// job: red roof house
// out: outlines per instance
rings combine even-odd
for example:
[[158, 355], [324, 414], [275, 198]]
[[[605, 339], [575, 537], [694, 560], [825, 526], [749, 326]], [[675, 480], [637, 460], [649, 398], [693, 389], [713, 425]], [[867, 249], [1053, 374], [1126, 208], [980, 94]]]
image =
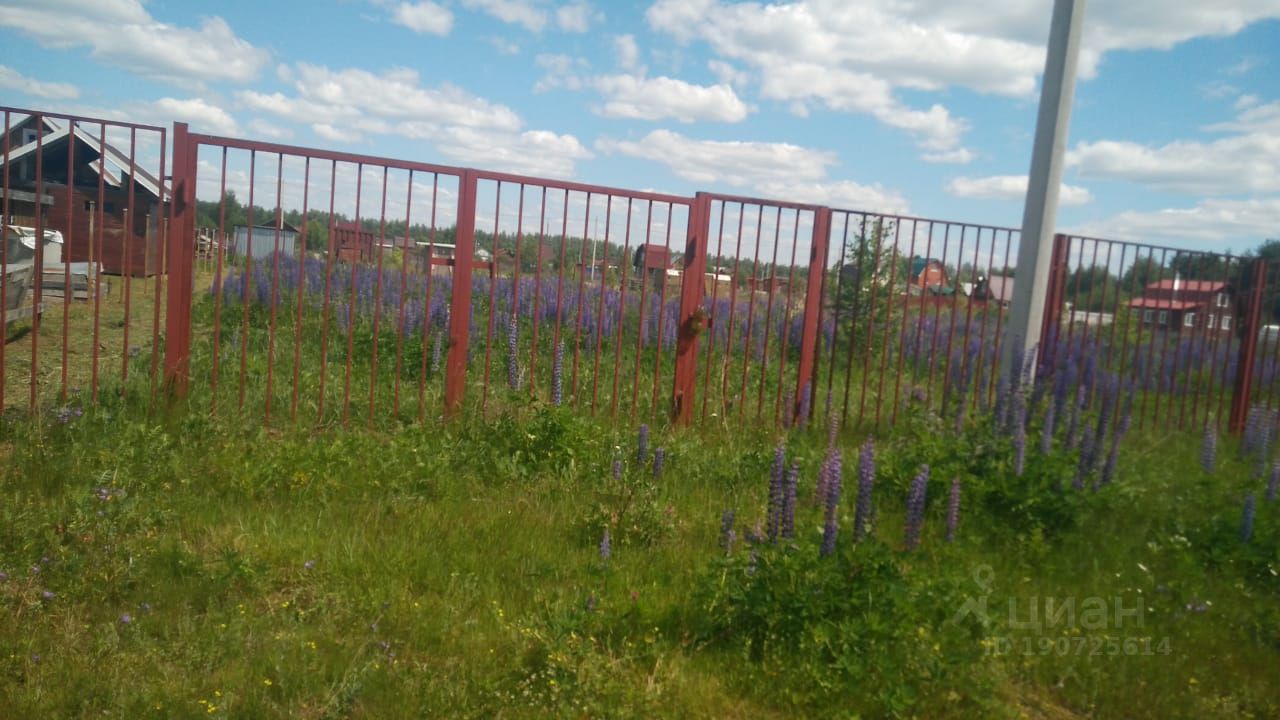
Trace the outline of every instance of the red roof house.
[[1223, 281], [1197, 280], [1183, 280], [1177, 278], [1162, 280], [1148, 284], [1141, 296], [1129, 301], [1129, 307], [1138, 313], [1140, 322], [1144, 325], [1179, 333], [1185, 331], [1232, 332], [1236, 306], [1235, 300], [1229, 285]]

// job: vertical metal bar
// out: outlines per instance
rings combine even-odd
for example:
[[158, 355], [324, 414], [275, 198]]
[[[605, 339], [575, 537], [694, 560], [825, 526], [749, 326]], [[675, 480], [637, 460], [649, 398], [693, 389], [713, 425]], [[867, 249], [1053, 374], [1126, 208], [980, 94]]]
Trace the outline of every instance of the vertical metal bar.
[[[569, 190], [565, 188], [564, 193], [562, 212], [562, 222], [557, 273], [556, 305], [555, 310], [555, 323], [553, 327], [552, 350], [553, 355], [557, 353], [561, 341], [564, 316], [564, 274], [567, 255], [567, 225], [569, 209]], [[551, 380], [554, 384], [554, 375]]]
[[[983, 379], [983, 372], [987, 342], [987, 333], [991, 308], [989, 302], [983, 307], [980, 337], [980, 346], [983, 350], [977, 354], [977, 363], [973, 379], [975, 383], [975, 391], [973, 395], [974, 408], [982, 408], [985, 404], [989, 406], [996, 375], [995, 370], [1001, 360], [998, 351], [992, 354], [992, 370], [989, 374], [989, 379]], [[997, 239], [997, 232], [995, 228], [991, 228], [991, 243], [988, 255], [988, 264], [986, 276], [989, 284], [993, 275], [994, 263], [994, 257]], [[1002, 298], [1001, 298], [996, 300], [997, 328], [1004, 311]], [[997, 345], [999, 341], [999, 334], [998, 329], [994, 341]]]
[[[153, 307], [152, 365], [151, 369], [152, 385], [152, 393], [154, 396], [158, 377], [160, 349], [159, 345], [161, 312], [161, 295], [164, 289], [164, 277], [171, 272], [170, 264], [175, 261], [169, 252], [170, 214], [165, 212], [166, 144], [166, 131], [162, 129], [160, 135], [159, 172], [157, 183], [159, 195], [157, 199], [161, 238], [159, 243], [161, 256], [156, 275], [154, 290]], [[184, 247], [178, 250], [184, 258], [188, 252]], [[172, 206], [172, 193], [170, 193], [170, 206]], [[172, 190], [172, 178], [169, 189]], [[173, 293], [173, 287], [168, 290]]]
[[[7, 108], [4, 112], [4, 129], [3, 144], [4, 170], [2, 174], [3, 196], [0, 201], [3, 207], [3, 216], [0, 220], [0, 232], [3, 236], [0, 240], [0, 301], [0, 330], [4, 336], [0, 341], [0, 413], [5, 410], [6, 388], [8, 375], [6, 364], [6, 353], [8, 321], [7, 317], [8, 295], [8, 226], [11, 222], [10, 209], [10, 193], [11, 113]], [[96, 361], [94, 367], [95, 373], [94, 378], [96, 382]], [[94, 349], [96, 360], [96, 335]], [[94, 399], [96, 401], [96, 383]]]
[[[1157, 311], [1156, 321], [1152, 329], [1152, 336], [1147, 348], [1147, 375], [1155, 379], [1153, 404], [1156, 408], [1152, 416], [1153, 421], [1158, 413], [1158, 406], [1160, 389], [1159, 384], [1159, 377], [1154, 364], [1155, 348], [1159, 340], [1157, 336], [1159, 325], [1159, 316]], [[1167, 265], [1166, 259], [1167, 255], [1167, 249], [1161, 249], [1160, 275], [1163, 276]], [[1162, 301], [1166, 308], [1166, 318], [1172, 301]], [[1145, 412], [1146, 406], [1145, 397], [1142, 406], [1142, 413], [1145, 421]], [[1165, 333], [1168, 332], [1166, 323]]]
[[[393, 414], [398, 418], [400, 414], [400, 396], [401, 376], [403, 368], [403, 351], [406, 329], [406, 301], [408, 293], [408, 270], [411, 248], [413, 244], [410, 231], [412, 214], [412, 196], [414, 171], [410, 169], [408, 174], [407, 181], [404, 236], [401, 248], [401, 270], [398, 314], [396, 330], [396, 359], [394, 376], [393, 405]], [[432, 270], [429, 256], [426, 268], [429, 277]], [[424, 323], [427, 318], [424, 313]], [[425, 342], [423, 356], [425, 357]]]
[[[1138, 321], [1133, 346], [1133, 370], [1135, 374], [1139, 372], [1139, 361], [1141, 357], [1143, 328], [1146, 323], [1145, 318], [1148, 309], [1144, 307]], [[1134, 288], [1141, 296], [1145, 296], [1146, 287], [1150, 284], [1152, 263], [1154, 256], [1154, 249], [1148, 248], [1146, 263], [1146, 271], [1141, 279], [1141, 288]], [[1140, 397], [1137, 415], [1139, 429], [1144, 428], [1146, 401], [1148, 393], [1140, 377], [1135, 377], [1143, 391]], [[1149, 365], [1146, 369], [1147, 377], [1151, 376]], [[1139, 280], [1137, 273], [1135, 268], [1134, 279]], [[1141, 260], [1136, 257], [1135, 266]], [[1152, 331], [1154, 337], [1154, 321]]]
[[386, 220], [386, 205], [389, 169], [384, 164], [381, 191], [375, 285], [375, 291], [373, 301], [373, 321], [367, 418], [367, 426], [372, 429], [375, 410], [378, 369], [378, 355], [380, 335], [380, 323], [382, 308], [382, 283], [384, 263]]
[[[773, 253], [769, 264], [766, 269], [765, 285], [766, 299], [766, 312], [764, 322], [764, 330], [763, 343], [760, 364], [760, 381], [758, 386], [756, 419], [759, 420], [762, 415], [764, 388], [768, 372], [769, 344], [772, 326], [772, 311], [775, 292], [774, 288], [777, 278], [777, 259], [780, 240], [781, 216], [781, 207], [777, 206], [775, 210], [775, 235], [773, 241]], [[762, 204], [761, 213], [762, 218], [764, 208]], [[757, 243], [761, 239], [757, 235]]]
[[225, 227], [226, 191], [226, 175], [228, 148], [223, 145], [221, 155], [217, 264], [214, 280], [214, 302], [215, 302], [211, 375], [211, 412], [216, 415], [218, 404], [218, 386], [221, 349], [221, 327], [223, 299], [224, 261], [227, 247]]
[[[427, 276], [423, 308], [422, 348], [418, 386], [418, 418], [421, 423], [425, 418], [425, 380], [427, 372], [427, 349], [430, 336], [431, 314], [431, 304], [434, 297], [433, 286], [435, 258], [436, 219], [437, 215], [439, 173], [433, 173], [430, 225], [428, 240]], [[441, 339], [437, 336], [434, 342], [439, 343]]]
[[586, 275], [587, 251], [588, 243], [592, 242], [589, 232], [592, 193], [588, 192], [586, 198], [586, 208], [582, 236], [583, 240], [580, 247], [578, 267], [579, 275], [576, 299], [577, 303], [577, 316], [575, 326], [571, 390], [576, 402], [582, 328], [585, 305], [584, 291]]
[[[961, 293], [961, 287], [962, 267], [964, 255], [965, 237], [968, 225], [961, 225], [955, 277], [952, 284], [951, 303], [945, 365], [943, 372], [943, 384], [942, 391], [944, 411], [946, 402], [949, 396], [952, 360], [954, 345], [958, 298]], [[967, 306], [973, 301], [969, 297]], [[967, 345], [967, 325], [966, 327], [966, 347]]]
[[[928, 221], [924, 262], [921, 273], [923, 283], [920, 289], [919, 316], [915, 321], [915, 334], [913, 340], [914, 350], [917, 356], [917, 360], [911, 364], [917, 365], [921, 346], [921, 339], [924, 323], [927, 317], [927, 296], [929, 292], [927, 273], [929, 266], [929, 262], [932, 258], [932, 244], [934, 232], [934, 225], [933, 221]], [[926, 377], [926, 398], [929, 392], [928, 387], [932, 380], [931, 367], [930, 372]], [[914, 377], [918, 379], [918, 366], [910, 369]], [[909, 303], [909, 296], [904, 301], [904, 310]], [[913, 263], [914, 261], [914, 246], [913, 248]]]
[[[996, 358], [991, 367], [989, 391], [993, 393], [995, 385], [999, 362], [1001, 357], [1001, 348], [1004, 341], [1004, 318], [1005, 314], [1002, 309], [997, 316], [997, 320], [994, 341], [995, 346]], [[1006, 242], [1004, 255], [1006, 268], [1008, 264], [1009, 252], [1011, 246], [1012, 230], [1006, 230]], [[1015, 289], [1016, 287], [1016, 277], [1015, 279]]]
[[[838, 248], [839, 253], [835, 275], [836, 285], [831, 300], [834, 311], [832, 322], [832, 337], [828, 359], [827, 378], [827, 395], [834, 398], [834, 381], [839, 341], [841, 300], [844, 287], [844, 271], [849, 239], [849, 223], [851, 212], [840, 212], [842, 219], [841, 237]], [[830, 421], [832, 415], [832, 408], [829, 404], [825, 409]], [[847, 412], [847, 404], [842, 412], [841, 425], [844, 421], [844, 416]], [[847, 402], [848, 384], [846, 380], [844, 396]], [[851, 363], [852, 353], [852, 342], [849, 355]]]
[[[666, 312], [666, 294], [668, 285], [665, 268], [664, 269], [659, 301], [659, 310], [656, 337], [654, 371], [654, 380], [651, 403], [652, 411], [656, 419], [659, 405], [658, 394], [661, 381], [661, 374], [662, 352], [664, 340], [664, 327]], [[672, 233], [672, 223], [674, 215], [674, 204], [668, 204], [665, 241], [666, 255], [669, 259]], [[690, 206], [687, 224], [692, 227], [693, 220], [692, 215], [694, 209]]]
[[[929, 360], [927, 378], [925, 385], [925, 403], [926, 407], [932, 407], [932, 403], [934, 380], [934, 372], [936, 364], [937, 341], [939, 333], [939, 324], [942, 301], [940, 296], [936, 294], [931, 300], [934, 310], [934, 321], [931, 329], [930, 338]], [[951, 223], [944, 223], [943, 247], [940, 262], [945, 280]], [[929, 247], [927, 254], [932, 255], [931, 248], [934, 223], [930, 222]], [[955, 290], [953, 286], [953, 300]], [[944, 285], [938, 284], [941, 289]], [[944, 386], [946, 380], [944, 375]]]
[[[648, 266], [648, 260], [647, 253], [652, 231], [653, 201], [649, 200], [646, 204], [646, 218], [643, 247], [644, 258], [639, 271], [640, 292], [638, 321], [636, 337], [636, 353], [633, 371], [634, 380], [632, 388], [632, 410], [629, 419], [634, 423], [638, 408], [638, 396], [641, 374], [641, 364], [645, 319], [645, 312], [647, 308]], [[623, 263], [628, 260], [624, 253]], [[662, 279], [665, 283], [665, 268]], [[704, 388], [708, 386], [704, 383]]]
[[696, 389], [697, 340], [703, 324], [698, 317], [704, 291], [703, 282], [707, 260], [711, 196], [699, 192], [691, 206], [686, 247], [680, 310], [680, 320], [673, 394], [673, 419], [677, 425], [687, 425], [692, 421]]
[[901, 220], [894, 220], [894, 238], [891, 252], [889, 284], [886, 289], [886, 305], [888, 321], [885, 326], [885, 336], [881, 344], [879, 378], [876, 399], [875, 428], [880, 427], [888, 346], [890, 342], [888, 334], [892, 320], [891, 309], [894, 304], [893, 296], [896, 291], [896, 274], [901, 226]]
[[[35, 246], [31, 328], [30, 336], [32, 340], [31, 347], [29, 386], [29, 410], [33, 415], [37, 411], [38, 352], [41, 320], [40, 308], [43, 294], [44, 210], [43, 150], [44, 120], [43, 115], [37, 114], [34, 119], [37, 128], [35, 170], [36, 175], [35, 222]], [[126, 311], [126, 338], [128, 315]]]
[[[756, 304], [755, 292], [760, 280], [757, 274], [759, 270], [759, 253], [762, 237], [764, 205], [757, 205], [758, 209], [755, 245], [752, 263], [752, 279], [748, 286], [748, 314], [746, 331], [744, 335], [743, 370], [738, 400], [739, 418], [745, 417], [745, 409], [747, 401], [746, 393], [749, 374], [751, 350], [751, 339], [754, 328], [754, 319]], [[745, 215], [745, 204], [739, 203], [741, 213]]]
[[283, 154], [277, 153], [277, 173], [276, 204], [273, 222], [274, 227], [268, 336], [266, 383], [264, 410], [264, 421], [270, 422], [273, 397], [273, 383], [278, 299], [280, 242], [283, 219], [282, 196]]
[[[197, 146], [190, 141], [187, 124], [179, 123], [175, 125], [173, 149], [174, 159], [169, 189], [170, 207], [164, 267], [160, 269], [171, 276], [166, 298], [165, 335], [165, 386], [177, 397], [185, 396], [189, 387], [192, 322], [191, 311], [195, 269], [192, 256], [195, 215], [197, 164]], [[160, 178], [160, 203], [164, 202], [164, 172]], [[158, 284], [155, 305], [160, 304]]]
[[450, 328], [450, 340], [446, 365], [445, 390], [445, 413], [447, 417], [456, 417], [462, 408], [465, 389], [470, 324], [472, 278], [474, 259], [477, 178], [471, 171], [464, 170], [459, 177], [459, 192], [456, 229], [454, 268], [451, 297]]
[[[795, 210], [792, 237], [792, 254], [788, 271], [786, 295], [784, 301], [782, 323], [779, 333], [779, 342], [780, 346], [777, 389], [775, 394], [774, 423], [778, 423], [780, 419], [781, 405], [789, 340], [789, 327], [792, 290], [798, 245], [798, 236], [800, 211]], [[788, 423], [794, 422], [799, 398], [804, 389], [805, 378], [803, 374], [798, 373], [788, 418]], [[774, 277], [778, 277], [778, 270], [775, 265]]]
[[[76, 203], [75, 189], [74, 160], [76, 140], [76, 120], [68, 119], [68, 131], [67, 176], [65, 188], [66, 200], [65, 232], [62, 245], [63, 289], [61, 347], [61, 365], [59, 399], [61, 403], [66, 403], [68, 383], [69, 314], [72, 290], [70, 271], [73, 239], [75, 234], [75, 228], [72, 221], [73, 207]], [[158, 312], [159, 302], [158, 297], [154, 304]], [[154, 370], [152, 376], [152, 387], [154, 391]], [[36, 268], [37, 272], [43, 273], [43, 268]], [[153, 371], [155, 356], [153, 351]], [[1, 233], [5, 228], [0, 228]]]
[[497, 278], [496, 269], [498, 262], [498, 239], [500, 227], [500, 207], [502, 188], [502, 181], [498, 181], [495, 194], [494, 219], [492, 238], [492, 249], [488, 268], [489, 292], [487, 314], [482, 393], [480, 409], [483, 417], [486, 411], [489, 390], [491, 363], [491, 354], [493, 341], [494, 327], [497, 315], [496, 300], [496, 288]]
[[[898, 340], [897, 366], [894, 381], [894, 387], [893, 404], [891, 409], [890, 424], [896, 424], [896, 420], [900, 403], [900, 392], [904, 361], [906, 349], [904, 339], [906, 335], [906, 327], [910, 310], [910, 296], [908, 290], [902, 297], [902, 320]], [[910, 252], [906, 273], [907, 277], [905, 285], [908, 289], [914, 280], [911, 276], [912, 265], [916, 256], [916, 243], [918, 228], [918, 220], [912, 219], [912, 226]]]
[[294, 318], [294, 347], [290, 418], [296, 421], [300, 389], [301, 344], [303, 324], [303, 307], [304, 289], [306, 281], [305, 266], [307, 258], [307, 251], [309, 224], [309, 212], [310, 156], [304, 156], [304, 189], [302, 206], [301, 223], [297, 252], [296, 302]]
[[541, 188], [541, 198], [539, 208], [539, 221], [536, 257], [534, 276], [534, 288], [531, 308], [532, 318], [531, 337], [530, 341], [528, 391], [532, 395], [536, 395], [537, 389], [537, 367], [536, 362], [539, 351], [540, 305], [542, 290], [542, 275], [545, 247], [547, 198], [548, 188], [544, 184]]
[[1266, 281], [1266, 261], [1260, 257], [1252, 261], [1252, 282], [1245, 312], [1243, 334], [1239, 351], [1236, 376], [1233, 391], [1229, 429], [1232, 433], [1239, 434], [1244, 430], [1250, 406], [1258, 332], [1261, 318], [1261, 309]]
[[317, 424], [323, 423], [328, 362], [329, 324], [334, 263], [337, 250], [336, 239], [335, 207], [337, 166], [336, 161], [331, 161], [330, 180], [330, 199], [328, 217], [326, 264], [322, 310], [320, 369], [318, 388], [317, 417]]
[[[825, 279], [825, 266], [830, 235], [831, 208], [822, 207], [814, 211], [811, 251], [808, 274], [799, 358], [797, 368], [797, 396], [791, 412], [795, 418], [804, 406], [801, 397], [805, 383], [809, 385], [809, 392], [813, 391], [813, 381], [816, 376], [821, 313], [823, 303], [822, 290]], [[815, 403], [810, 400], [808, 407], [811, 413]]]
[[[717, 330], [718, 283], [720, 275], [719, 270], [719, 265], [722, 261], [724, 214], [724, 205], [722, 201], [717, 232], [717, 246], [716, 250], [717, 266], [712, 272], [712, 289], [710, 297], [710, 308], [708, 326], [711, 332], [708, 338], [705, 362], [703, 385], [704, 389], [701, 414], [704, 420], [707, 416], [707, 409], [710, 396], [710, 380], [711, 370], [714, 363], [715, 337]], [[731, 350], [727, 341], [722, 361], [727, 365]], [[723, 412], [723, 388], [722, 390], [721, 406]], [[730, 326], [729, 331], [731, 336], [732, 327], [730, 319]], [[732, 292], [733, 278], [730, 282]]]
[[253, 243], [255, 232], [254, 212], [256, 181], [256, 150], [250, 150], [249, 191], [249, 201], [246, 219], [246, 248], [245, 252], [241, 304], [242, 319], [239, 342], [240, 354], [240, 366], [238, 394], [238, 408], [243, 409], [246, 397], [247, 363], [247, 350], [249, 342], [249, 293], [252, 282], [252, 273], [254, 264]]
[[620, 284], [619, 305], [615, 330], [615, 348], [613, 374], [613, 383], [610, 410], [610, 419], [616, 419], [618, 401], [619, 381], [619, 370], [621, 359], [621, 351], [626, 309], [627, 272], [630, 248], [633, 202], [633, 198], [627, 197], [627, 217], [624, 232], [624, 242], [620, 264]]
[[352, 229], [356, 250], [353, 257], [349, 260], [350, 292], [347, 313], [347, 344], [344, 362], [344, 384], [342, 422], [345, 427], [349, 419], [351, 380], [355, 325], [355, 310], [357, 303], [357, 277], [361, 262], [364, 258], [365, 233], [361, 216], [361, 208], [363, 189], [363, 172], [364, 162], [359, 162], [356, 168], [357, 175], [355, 213]]
[[[608, 194], [606, 201], [605, 231], [601, 259], [599, 297], [597, 313], [596, 344], [593, 361], [591, 413], [595, 414], [598, 395], [599, 372], [603, 335], [604, 312], [606, 288], [606, 270], [608, 263], [608, 241], [611, 229], [613, 194]], [[597, 271], [593, 262], [593, 272]]]
[[[722, 412], [727, 419], [729, 411], [728, 378], [732, 361], [738, 286], [741, 261], [741, 248], [745, 217], [745, 206], [739, 203], [738, 222], [734, 253], [734, 263], [730, 281], [729, 316], [727, 325], [725, 351], [721, 373], [721, 402]], [[720, 215], [722, 220], [728, 203], [722, 200], [720, 204]], [[744, 364], [746, 360], [747, 344], [744, 340]], [[751, 302], [751, 291], [748, 287], [748, 302]]]

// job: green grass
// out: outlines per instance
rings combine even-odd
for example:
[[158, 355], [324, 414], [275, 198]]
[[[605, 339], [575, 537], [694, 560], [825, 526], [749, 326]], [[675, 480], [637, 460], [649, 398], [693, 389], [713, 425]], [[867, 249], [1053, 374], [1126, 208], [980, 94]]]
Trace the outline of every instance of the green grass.
[[[739, 536], [763, 515], [774, 435], [760, 431], [655, 432], [654, 444], [668, 448], [667, 472], [656, 482], [635, 463], [633, 435], [563, 410], [526, 405], [514, 416], [376, 429], [262, 429], [253, 414], [147, 413], [126, 396], [69, 423], [24, 421], [3, 425], [3, 481], [8, 501], [0, 512], [0, 613], [0, 716], [231, 717], [781, 717], [832, 713], [870, 717], [1274, 717], [1280, 710], [1277, 506], [1260, 501], [1256, 534], [1248, 545], [1237, 539], [1242, 491], [1257, 486], [1229, 448], [1212, 478], [1197, 468], [1197, 444], [1180, 434], [1131, 438], [1116, 485], [1070, 497], [1051, 513], [1024, 502], [1071, 462], [1035, 456], [1022, 486], [1004, 471], [1007, 448], [977, 429], [964, 441], [947, 438], [929, 423], [908, 423], [881, 445], [874, 538], [855, 547], [850, 540], [856, 438], [846, 438], [840, 553], [817, 561], [820, 513], [810, 498], [825, 438], [794, 434], [787, 448], [802, 470], [796, 540], [790, 549], [762, 549], [753, 575], [743, 546], [725, 559], [716, 541], [722, 509], [737, 508]], [[1097, 630], [1081, 620], [1040, 631], [1016, 628], [1046, 596], [1083, 605], [1092, 597], [1145, 608], [1144, 618]], [[901, 550], [903, 496], [914, 467], [931, 461], [937, 481], [920, 551]], [[965, 477], [966, 506], [958, 542], [942, 541], [942, 486], [952, 473]], [[991, 620], [976, 630], [953, 619], [965, 600], [987, 595]], [[1083, 636], [1085, 649], [1043, 653], [1042, 643]], [[612, 526], [613, 557], [602, 562], [597, 547], [605, 524]], [[628, 458], [624, 481], [609, 479], [613, 456]], [[991, 639], [1007, 638], [1017, 652], [990, 656]]]

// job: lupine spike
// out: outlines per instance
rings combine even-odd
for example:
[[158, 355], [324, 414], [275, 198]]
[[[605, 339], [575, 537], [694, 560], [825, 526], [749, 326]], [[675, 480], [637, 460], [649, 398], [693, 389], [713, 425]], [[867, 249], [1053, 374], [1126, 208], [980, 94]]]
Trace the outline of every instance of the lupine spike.
[[1212, 474], [1216, 466], [1218, 438], [1215, 424], [1210, 420], [1205, 426], [1202, 442], [1201, 455], [1201, 461], [1202, 467], [1206, 473]]
[[1014, 408], [1011, 414], [1012, 422], [1013, 443], [1015, 455], [1014, 460], [1014, 470], [1016, 476], [1021, 477], [1025, 468], [1026, 446], [1026, 426], [1025, 419], [1026, 409], [1025, 405], [1021, 400], [1021, 392], [1019, 391], [1014, 402]]
[[860, 541], [865, 538], [871, 521], [873, 510], [872, 494], [875, 480], [874, 440], [869, 437], [861, 447], [859, 458], [859, 482], [856, 503], [855, 528], [855, 541]]
[[508, 327], [507, 365], [509, 389], [517, 392], [520, 388], [520, 371], [518, 359], [518, 333], [519, 327], [517, 314], [513, 312], [509, 318]]
[[785, 447], [780, 443], [776, 448], [770, 480], [768, 504], [767, 533], [770, 542], [776, 541], [781, 530], [782, 510], [784, 495], [785, 469]]
[[612, 547], [609, 529], [606, 527], [599, 545], [599, 555], [602, 560], [607, 561], [611, 558], [611, 551]]
[[732, 509], [726, 509], [722, 514], [721, 522], [720, 541], [721, 547], [724, 552], [728, 553], [732, 552], [733, 545], [735, 537], [734, 525], [735, 521], [735, 511]]
[[803, 385], [799, 395], [798, 401], [799, 411], [796, 426], [801, 429], [806, 428], [811, 410], [811, 389], [810, 384], [807, 380]]
[[611, 471], [613, 479], [620, 480], [623, 474], [623, 464], [621, 458], [614, 458], [612, 462]]
[[830, 459], [830, 464], [828, 489], [825, 500], [825, 512], [823, 538], [820, 554], [825, 557], [833, 554], [836, 548], [838, 531], [838, 508], [841, 494], [842, 478], [842, 459], [839, 450], [834, 450]]
[[923, 464], [912, 483], [907, 502], [907, 514], [905, 528], [905, 545], [907, 550], [914, 550], [919, 544], [923, 526], [924, 512], [927, 500], [927, 489], [929, 477], [929, 465]]
[[552, 403], [556, 406], [560, 406], [562, 402], [563, 378], [563, 370], [565, 350], [563, 340], [557, 344], [553, 360], [552, 377]]
[[438, 375], [440, 371], [441, 363], [443, 339], [442, 333], [437, 331], [434, 336], [434, 340], [432, 349], [431, 364], [431, 372], [433, 376]]
[[1047, 455], [1051, 454], [1053, 447], [1053, 437], [1056, 414], [1056, 405], [1050, 402], [1045, 409], [1044, 423], [1042, 428], [1040, 446], [1040, 451], [1042, 455]]
[[1247, 542], [1251, 539], [1254, 527], [1256, 512], [1255, 494], [1251, 492], [1246, 495], [1243, 509], [1240, 533], [1242, 541]]
[[649, 428], [647, 424], [641, 424], [638, 429], [637, 450], [637, 462], [642, 465], [647, 462], [648, 458], [649, 440]]
[[795, 535], [795, 515], [797, 496], [797, 488], [800, 471], [799, 465], [793, 462], [790, 469], [785, 478], [783, 502], [782, 507], [781, 536], [786, 539], [793, 539]]
[[1267, 487], [1265, 498], [1268, 503], [1274, 503], [1277, 498], [1277, 492], [1280, 491], [1280, 462], [1276, 462], [1272, 466], [1270, 477]]
[[955, 477], [951, 484], [948, 500], [948, 508], [946, 534], [946, 541], [950, 543], [954, 541], [959, 522], [961, 501], [961, 481], [959, 477]]
[[654, 450], [653, 465], [653, 476], [659, 479], [662, 475], [666, 452], [664, 447], [659, 447]]

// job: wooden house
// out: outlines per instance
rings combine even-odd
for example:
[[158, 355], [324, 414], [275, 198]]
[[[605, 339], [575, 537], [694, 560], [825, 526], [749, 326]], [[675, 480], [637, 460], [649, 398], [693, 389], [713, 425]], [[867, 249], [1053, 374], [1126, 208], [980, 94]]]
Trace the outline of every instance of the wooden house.
[[167, 211], [168, 192], [157, 178], [99, 136], [77, 125], [73, 132], [66, 123], [43, 118], [30, 117], [14, 126], [3, 140], [9, 152], [0, 152], [0, 172], [8, 190], [0, 188], [0, 199], [7, 214], [3, 223], [53, 229], [64, 237], [64, 261], [76, 263], [87, 262], [101, 263], [104, 272], [142, 277], [164, 272], [163, 219]]
[[1229, 333], [1233, 331], [1233, 323], [1237, 304], [1229, 284], [1223, 281], [1199, 280], [1184, 280], [1176, 278], [1162, 280], [1148, 284], [1140, 297], [1132, 299], [1128, 306], [1138, 314], [1138, 319], [1143, 325], [1176, 333], [1189, 332]]

